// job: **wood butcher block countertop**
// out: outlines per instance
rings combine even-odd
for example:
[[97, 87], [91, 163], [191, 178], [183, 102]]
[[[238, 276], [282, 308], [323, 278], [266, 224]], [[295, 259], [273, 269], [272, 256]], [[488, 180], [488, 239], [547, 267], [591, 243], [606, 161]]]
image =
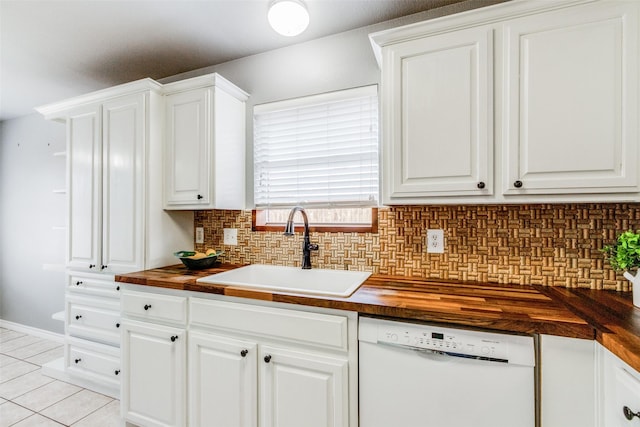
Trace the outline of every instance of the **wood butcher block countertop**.
[[349, 297], [339, 297], [303, 294], [202, 283], [198, 283], [197, 279], [240, 266], [223, 264], [215, 268], [193, 271], [178, 265], [115, 276], [118, 282], [180, 290], [192, 291], [302, 305], [356, 311], [362, 314], [484, 328], [506, 332], [546, 334], [587, 339], [595, 339], [635, 369], [640, 371], [640, 309], [634, 308], [629, 293], [555, 287], [508, 285], [416, 279], [412, 278], [374, 275]]

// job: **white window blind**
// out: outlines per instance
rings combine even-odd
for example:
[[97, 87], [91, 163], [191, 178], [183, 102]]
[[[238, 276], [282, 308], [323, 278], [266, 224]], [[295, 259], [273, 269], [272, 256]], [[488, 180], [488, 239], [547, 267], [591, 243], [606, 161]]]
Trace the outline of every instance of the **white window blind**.
[[377, 85], [261, 105], [254, 107], [254, 201], [257, 208], [302, 206], [315, 207], [376, 206], [378, 201], [378, 108]]

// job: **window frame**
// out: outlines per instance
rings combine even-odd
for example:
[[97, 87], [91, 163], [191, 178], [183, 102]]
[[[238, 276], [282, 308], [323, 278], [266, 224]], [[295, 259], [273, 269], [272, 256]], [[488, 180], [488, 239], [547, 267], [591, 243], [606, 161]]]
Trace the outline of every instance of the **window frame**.
[[[309, 229], [310, 232], [331, 232], [354, 233], [378, 233], [378, 207], [371, 207], [371, 224], [364, 224], [360, 225], [354, 224], [347, 224], [342, 226], [338, 224], [324, 225], [316, 225], [310, 224]], [[252, 209], [252, 231], [257, 232], [283, 232], [285, 224], [268, 223], [260, 222], [260, 217], [263, 213], [265, 209]], [[305, 228], [300, 225], [295, 225], [295, 232], [302, 232]]]

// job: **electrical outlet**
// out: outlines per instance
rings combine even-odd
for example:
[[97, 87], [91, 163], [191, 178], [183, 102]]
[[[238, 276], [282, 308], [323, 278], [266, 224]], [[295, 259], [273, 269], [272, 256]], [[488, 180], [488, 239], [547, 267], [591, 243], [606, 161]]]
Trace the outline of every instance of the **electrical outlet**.
[[226, 245], [236, 245], [238, 244], [237, 237], [237, 229], [233, 228], [224, 228], [223, 231], [223, 243]]
[[195, 232], [195, 242], [196, 244], [200, 244], [204, 243], [204, 228], [202, 227], [196, 227]]
[[426, 247], [428, 253], [444, 253], [444, 233], [442, 229], [427, 229]]

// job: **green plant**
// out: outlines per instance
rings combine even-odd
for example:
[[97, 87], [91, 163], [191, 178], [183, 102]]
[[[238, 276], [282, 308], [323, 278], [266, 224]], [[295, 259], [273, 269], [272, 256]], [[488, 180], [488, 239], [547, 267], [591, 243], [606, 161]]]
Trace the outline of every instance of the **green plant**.
[[634, 270], [640, 267], [640, 234], [634, 232], [630, 230], [619, 235], [615, 244], [604, 246], [601, 250], [605, 255], [611, 266], [616, 271], [625, 271]]

